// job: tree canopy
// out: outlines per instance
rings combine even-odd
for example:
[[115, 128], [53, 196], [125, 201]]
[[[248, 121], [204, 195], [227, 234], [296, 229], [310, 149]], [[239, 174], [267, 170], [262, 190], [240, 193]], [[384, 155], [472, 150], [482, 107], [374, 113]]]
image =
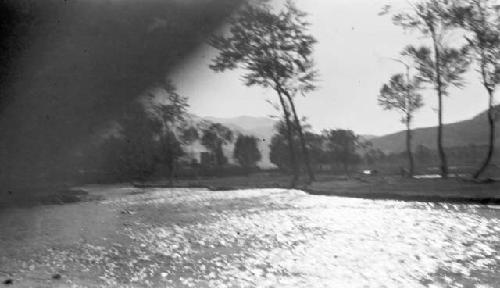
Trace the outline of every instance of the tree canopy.
[[224, 35], [214, 36], [209, 43], [220, 52], [214, 59], [210, 68], [218, 72], [242, 68], [244, 83], [248, 86], [257, 85], [275, 90], [279, 100], [286, 126], [291, 164], [294, 177], [292, 181], [292, 187], [298, 178], [299, 168], [296, 159], [291, 121], [294, 121], [299, 137], [304, 161], [308, 171], [310, 181], [314, 181], [314, 175], [310, 165], [306, 141], [301, 125], [294, 99], [297, 94], [304, 94], [316, 88], [315, 83], [317, 75], [312, 58], [312, 48], [316, 40], [308, 31], [309, 23], [305, 20], [306, 14], [295, 7], [292, 1], [287, 1], [283, 9], [275, 12], [271, 6], [262, 2], [246, 4], [237, 15], [231, 19], [229, 32]]
[[326, 145], [329, 157], [332, 164], [341, 163], [346, 173], [348, 173], [350, 166], [359, 162], [360, 158], [356, 151], [358, 147], [362, 144], [359, 136], [355, 134], [352, 130], [338, 129], [328, 130], [322, 132], [326, 140]]
[[214, 36], [209, 43], [220, 52], [209, 67], [215, 71], [221, 72], [228, 69], [243, 68], [245, 72], [243, 77], [247, 86], [257, 85], [294, 91], [306, 92], [315, 88], [314, 81], [317, 75], [312, 58], [312, 46], [316, 41], [314, 37], [305, 30], [309, 25], [304, 18], [306, 14], [297, 9], [291, 1], [287, 1], [283, 10], [273, 14], [271, 7], [265, 4], [248, 4], [234, 17], [230, 21], [230, 30], [227, 36]]
[[453, 1], [445, 0], [420, 0], [415, 3], [409, 2], [410, 9], [406, 11], [402, 11], [393, 15], [392, 19], [395, 24], [402, 27], [407, 30], [417, 31], [432, 41], [430, 47], [425, 45], [420, 47], [408, 46], [405, 50], [404, 55], [411, 57], [415, 63], [421, 80], [431, 85], [436, 91], [438, 102], [438, 109], [437, 146], [441, 163], [440, 167], [441, 171], [441, 176], [445, 179], [448, 175], [448, 167], [447, 158], [443, 146], [443, 97], [449, 93], [448, 88], [451, 86], [461, 87], [463, 83], [463, 76], [469, 65], [468, 48], [465, 44], [460, 47], [452, 46], [447, 36], [454, 31], [455, 26], [452, 15]]
[[208, 149], [212, 152], [215, 158], [215, 165], [220, 166], [227, 164], [227, 159], [223, 152], [223, 146], [233, 141], [234, 136], [232, 131], [227, 127], [219, 123], [211, 123], [203, 132], [201, 139], [201, 143]]
[[237, 162], [243, 167], [248, 169], [256, 167], [257, 162], [261, 160], [262, 156], [258, 148], [258, 140], [255, 136], [247, 135], [243, 135], [239, 134], [237, 138], [234, 149], [234, 157]]
[[[451, 86], [462, 88], [464, 83], [464, 74], [468, 70], [470, 63], [469, 53], [470, 49], [466, 44], [460, 48], [442, 47], [439, 52], [439, 59], [436, 59], [436, 54], [427, 46], [416, 47], [409, 45], [406, 48], [402, 54], [411, 57], [416, 64], [416, 68], [419, 73], [419, 79], [424, 82], [434, 85], [436, 84], [439, 77], [440, 85], [440, 92], [443, 96], [448, 94], [448, 88]], [[440, 65], [436, 66], [436, 61], [438, 61]]]
[[497, 86], [500, 82], [500, 16], [498, 12], [498, 5], [495, 1], [485, 0], [456, 0], [451, 14], [451, 18], [457, 26], [465, 30], [465, 38], [472, 51], [473, 60], [476, 62], [481, 79], [482, 84], [488, 93], [488, 111], [489, 139], [488, 151], [484, 160], [480, 167], [472, 176], [477, 179], [486, 169], [490, 163], [494, 152], [496, 133], [495, 129], [496, 115], [494, 107], [494, 96]]
[[414, 78], [409, 81], [401, 72], [392, 76], [388, 84], [384, 84], [380, 90], [380, 93], [378, 98], [378, 102], [385, 110], [396, 110], [402, 113], [404, 116], [401, 122], [406, 123], [413, 113], [415, 111], [423, 105], [422, 96], [419, 92], [420, 82], [418, 78]]

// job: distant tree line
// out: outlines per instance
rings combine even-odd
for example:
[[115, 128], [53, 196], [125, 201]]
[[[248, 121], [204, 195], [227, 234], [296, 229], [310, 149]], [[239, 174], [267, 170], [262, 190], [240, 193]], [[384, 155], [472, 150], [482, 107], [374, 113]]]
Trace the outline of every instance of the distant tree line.
[[[195, 121], [191, 119], [188, 113], [187, 99], [177, 93], [176, 87], [168, 81], [150, 90], [130, 105], [121, 118], [94, 141], [91, 153], [85, 153], [92, 156], [83, 158], [80, 167], [83, 173], [89, 173], [93, 171], [105, 180], [116, 181], [145, 181], [153, 177], [169, 179], [171, 184], [175, 177], [186, 173], [192, 176], [198, 176], [202, 174], [211, 174], [228, 173], [229, 169], [244, 174], [256, 169], [257, 163], [261, 158], [257, 138], [246, 135], [237, 135], [236, 142], [234, 132], [223, 124], [206, 121]], [[224, 152], [224, 147], [234, 143], [234, 156], [237, 165], [229, 165], [227, 156]], [[192, 151], [191, 146], [197, 142], [205, 149]]]
[[[427, 45], [418, 46], [408, 45], [396, 60], [405, 66], [405, 71], [392, 76], [389, 82], [381, 87], [377, 100], [384, 109], [400, 111], [406, 130], [407, 175], [413, 176], [415, 168], [412, 139], [412, 124], [417, 110], [423, 106], [422, 89], [434, 88], [437, 98], [437, 151], [439, 158], [440, 175], [445, 179], [448, 175], [448, 160], [443, 143], [443, 97], [450, 95], [451, 87], [464, 87], [463, 77], [473, 62], [477, 63], [483, 84], [489, 95], [489, 105], [488, 122], [490, 127], [489, 148], [485, 160], [473, 177], [478, 178], [490, 163], [494, 150], [495, 113], [493, 107], [493, 94], [500, 79], [500, 49], [500, 22], [494, 1], [468, 0], [442, 1], [438, 0], [423, 0], [408, 4], [409, 9], [391, 14], [393, 23], [409, 31], [415, 31], [429, 40]], [[326, 160], [331, 161], [341, 141], [356, 143], [354, 133], [336, 131], [332, 133], [327, 132], [314, 136], [303, 129], [294, 99], [295, 95], [305, 95], [316, 88], [315, 83], [317, 74], [312, 57], [312, 49], [316, 41], [309, 31], [305, 13], [297, 9], [292, 1], [287, 1], [283, 9], [277, 10], [263, 2], [247, 4], [231, 19], [229, 32], [212, 37], [210, 44], [219, 52], [209, 67], [218, 72], [242, 68], [244, 83], [249, 86], [257, 85], [275, 90], [283, 119], [278, 128], [278, 134], [272, 139], [271, 160], [279, 167], [292, 175], [292, 187], [296, 183], [301, 170], [307, 174], [310, 182], [314, 180], [314, 163]], [[349, 153], [356, 144], [344, 144], [343, 149], [335, 159], [347, 169], [349, 162], [356, 162], [355, 153]], [[464, 41], [453, 42], [446, 36], [457, 33], [463, 36]], [[317, 158], [320, 151], [329, 151], [327, 157]], [[390, 13], [390, 6], [386, 6], [384, 14]]]
[[235, 144], [233, 156], [239, 165], [244, 168], [249, 172], [257, 167], [257, 162], [261, 161], [262, 155], [258, 148], [258, 140], [255, 136], [247, 135], [242, 135], [240, 134], [237, 139]]
[[[435, 174], [440, 171], [433, 170], [438, 167], [440, 162], [439, 152], [434, 148], [419, 144], [412, 153], [413, 160], [413, 172], [408, 169], [408, 151], [387, 153], [375, 147], [371, 142], [356, 134], [352, 130], [340, 129], [323, 130], [320, 134], [309, 131], [308, 126], [303, 124], [312, 168], [317, 173], [328, 173], [348, 175], [356, 175], [366, 170], [372, 173], [400, 174], [406, 177], [411, 175], [418, 170], [418, 174]], [[456, 173], [473, 172], [473, 168], [480, 164], [480, 158], [489, 150], [488, 145], [471, 145], [466, 146], [448, 147], [443, 149], [450, 158], [450, 172]], [[286, 149], [288, 145], [285, 126], [282, 121], [276, 124], [276, 134], [271, 138], [270, 149], [270, 160], [281, 172], [290, 173], [292, 168], [290, 159]], [[301, 150], [297, 150], [298, 160], [302, 160]], [[294, 141], [299, 142], [297, 134], [295, 132]], [[500, 161], [500, 157], [496, 157], [495, 161]]]
[[[369, 144], [351, 130], [339, 129], [332, 130], [325, 130], [318, 134], [306, 130], [305, 137], [312, 167], [316, 171], [341, 171], [347, 174], [363, 160], [360, 151]], [[285, 126], [283, 122], [279, 122], [276, 126], [276, 134], [272, 137], [270, 147], [270, 161], [283, 171], [288, 172], [292, 171], [292, 162], [288, 153], [286, 153], [286, 149], [289, 145]], [[304, 156], [298, 148], [295, 152], [300, 161]], [[296, 142], [300, 141], [297, 132], [295, 132], [292, 139]]]
[[[488, 145], [466, 145], [468, 146], [447, 147], [443, 149], [450, 158], [449, 164], [450, 166], [450, 173], [463, 175], [465, 173], [473, 173], [481, 163], [481, 158], [489, 150]], [[375, 169], [391, 174], [399, 173], [404, 166], [407, 165], [407, 152], [391, 153], [384, 153], [379, 150], [373, 150], [363, 155], [364, 163], [368, 168]], [[415, 168], [421, 174], [435, 174], [440, 171], [434, 168], [439, 166], [440, 160], [438, 151], [429, 147], [422, 145], [417, 145], [414, 150]], [[498, 163], [500, 160], [500, 156], [495, 156], [494, 160]], [[371, 154], [376, 153], [372, 160]]]

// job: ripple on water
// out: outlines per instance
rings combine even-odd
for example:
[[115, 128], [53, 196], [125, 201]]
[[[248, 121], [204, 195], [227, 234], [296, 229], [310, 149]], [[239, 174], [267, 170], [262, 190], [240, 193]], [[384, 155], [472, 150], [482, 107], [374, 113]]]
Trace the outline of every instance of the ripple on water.
[[[148, 243], [153, 251], [170, 255], [178, 252], [186, 266], [195, 261], [204, 269], [194, 270], [183, 282], [194, 285], [208, 283], [214, 287], [225, 284], [240, 286], [305, 286], [329, 287], [333, 284], [345, 286], [417, 286], [431, 283], [439, 285], [463, 285], [483, 283], [499, 284], [495, 270], [500, 266], [499, 251], [499, 214], [481, 206], [370, 200], [315, 196], [309, 196], [299, 191], [276, 190], [254, 190], [227, 192], [200, 192], [176, 199], [180, 204], [195, 205], [212, 200], [231, 202], [251, 198], [263, 205], [242, 210], [220, 211], [209, 223], [201, 222], [181, 227], [171, 226], [150, 229], [143, 241]], [[166, 196], [164, 191], [157, 191], [158, 195]]]
[[[136, 210], [135, 220], [116, 233], [120, 239], [129, 239], [123, 243], [115, 243], [113, 247], [86, 247], [86, 256], [82, 257], [82, 251], [73, 251], [76, 262], [91, 258], [98, 269], [92, 271], [110, 285], [124, 284], [154, 286], [163, 283], [169, 286], [192, 287], [374, 287], [385, 286], [394, 287], [445, 286], [464, 287], [482, 284], [486, 287], [499, 287], [500, 277], [496, 271], [500, 269], [500, 212], [485, 206], [372, 200], [307, 195], [303, 191], [276, 189], [215, 192], [197, 189], [154, 189], [147, 193], [104, 202], [111, 208]], [[152, 222], [151, 214], [158, 218]]]

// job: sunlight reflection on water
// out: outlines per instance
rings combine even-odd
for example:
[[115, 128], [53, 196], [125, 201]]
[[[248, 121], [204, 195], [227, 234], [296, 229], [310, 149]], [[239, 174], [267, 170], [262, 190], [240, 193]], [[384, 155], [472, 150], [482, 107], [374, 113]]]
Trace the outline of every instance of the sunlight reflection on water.
[[[500, 278], [496, 271], [500, 268], [500, 222], [498, 210], [488, 209], [482, 206], [369, 200], [307, 195], [303, 191], [269, 190], [252, 190], [229, 192], [213, 192], [203, 191], [193, 192], [186, 196], [178, 195], [172, 198], [172, 191], [157, 191], [153, 193], [159, 201], [182, 203], [187, 207], [212, 205], [216, 202], [227, 201], [237, 205], [232, 209], [222, 210], [206, 216], [211, 220], [179, 226], [166, 226], [130, 231], [152, 251], [172, 255], [178, 253], [179, 267], [190, 267], [186, 270], [177, 268], [163, 273], [168, 283], [190, 286], [206, 285], [213, 287], [231, 286], [328, 287], [393, 286], [391, 287], [435, 285], [460, 287], [482, 283], [498, 287]], [[238, 203], [253, 198], [253, 203]], [[184, 275], [181, 282], [177, 282], [178, 275]]]
[[309, 195], [301, 191], [280, 189], [248, 190], [217, 192], [198, 189], [150, 189], [145, 193], [103, 201], [99, 205], [117, 213], [123, 223], [118, 225], [108, 241], [93, 243], [89, 241], [39, 252], [30, 265], [48, 263], [73, 275], [68, 284], [88, 284], [89, 278], [95, 279], [97, 285], [113, 286], [222, 287], [469, 287], [500, 287], [500, 210], [478, 205], [469, 205], [371, 200]]

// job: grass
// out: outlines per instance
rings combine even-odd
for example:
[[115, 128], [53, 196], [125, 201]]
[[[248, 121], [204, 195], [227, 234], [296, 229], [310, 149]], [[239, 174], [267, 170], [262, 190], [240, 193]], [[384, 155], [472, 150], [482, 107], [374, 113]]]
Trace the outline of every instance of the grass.
[[377, 199], [391, 199], [407, 201], [448, 202], [472, 203], [487, 204], [500, 204], [500, 182], [482, 183], [477, 183], [456, 178], [444, 179], [406, 179], [395, 177], [379, 177], [367, 178], [369, 177], [340, 181], [337, 180], [314, 183], [306, 189], [310, 194], [319, 195], [331, 195], [349, 197]]
[[[439, 179], [412, 179], [395, 176], [361, 176], [351, 177], [322, 174], [317, 176], [317, 181], [311, 184], [300, 182], [296, 188], [303, 190], [313, 195], [323, 195], [375, 199], [392, 199], [406, 201], [445, 202], [476, 203], [483, 204], [500, 204], [500, 182], [478, 183], [459, 178]], [[257, 173], [249, 176], [206, 178], [195, 180], [179, 180], [174, 183], [174, 187], [208, 188], [206, 189], [221, 191], [241, 189], [264, 188], [290, 188], [290, 176], [274, 173]], [[170, 187], [167, 183], [156, 182], [137, 185], [137, 187]]]
[[[310, 184], [299, 182], [296, 188], [307, 192], [312, 195], [323, 195], [373, 199], [391, 199], [405, 201], [448, 202], [489, 204], [500, 204], [500, 182], [478, 183], [457, 178], [443, 179], [409, 179], [398, 176], [359, 176], [351, 177], [320, 174], [315, 182]], [[290, 177], [276, 172], [263, 172], [244, 176], [218, 177], [191, 179], [181, 179], [174, 182], [174, 187], [191, 188], [205, 188], [216, 191], [226, 191], [242, 189], [265, 188], [290, 188]], [[4, 191], [0, 198], [0, 207], [23, 207], [39, 205], [72, 203], [76, 202], [98, 200], [108, 196], [104, 195], [90, 195], [85, 191], [69, 188], [51, 188], [37, 189], [33, 188], [28, 191]], [[170, 187], [168, 180], [134, 184], [134, 188], [155, 188]]]

